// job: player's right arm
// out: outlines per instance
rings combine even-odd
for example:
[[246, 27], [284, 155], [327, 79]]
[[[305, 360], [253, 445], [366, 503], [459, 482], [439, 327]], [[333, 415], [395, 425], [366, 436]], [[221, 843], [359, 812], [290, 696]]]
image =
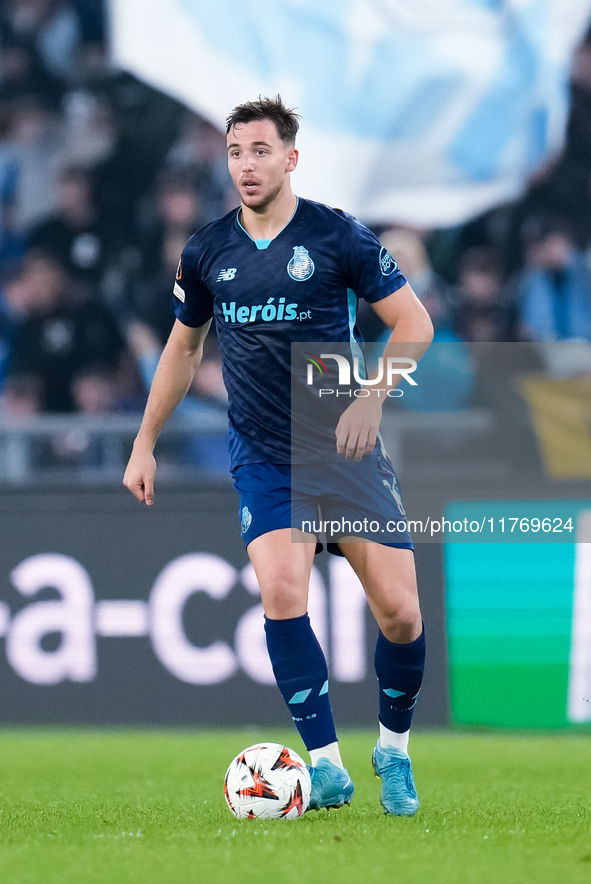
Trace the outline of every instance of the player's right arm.
[[195, 372], [202, 358], [203, 345], [212, 320], [197, 328], [186, 326], [177, 319], [161, 356], [151, 387], [143, 418], [124, 477], [123, 483], [140, 502], [152, 505], [154, 500], [154, 481], [156, 470], [156, 463], [153, 452], [156, 441], [167, 421], [190, 387]]

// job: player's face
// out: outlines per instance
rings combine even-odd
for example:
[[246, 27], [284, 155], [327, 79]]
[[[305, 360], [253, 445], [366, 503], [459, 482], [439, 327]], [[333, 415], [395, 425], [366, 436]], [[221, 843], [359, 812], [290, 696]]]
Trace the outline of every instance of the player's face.
[[273, 122], [268, 119], [237, 125], [231, 129], [227, 137], [229, 170], [234, 184], [238, 191], [243, 205], [257, 212], [263, 212], [289, 185], [289, 174], [297, 164], [298, 153], [293, 146], [286, 146], [280, 138]]

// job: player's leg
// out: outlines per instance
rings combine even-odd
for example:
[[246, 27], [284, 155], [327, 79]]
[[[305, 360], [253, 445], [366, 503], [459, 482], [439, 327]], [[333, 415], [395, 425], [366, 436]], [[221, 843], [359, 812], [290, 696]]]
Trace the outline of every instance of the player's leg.
[[408, 752], [408, 743], [414, 708], [423, 678], [425, 655], [425, 638], [419, 603], [413, 550], [390, 547], [370, 541], [362, 542], [344, 538], [338, 544], [361, 581], [379, 628], [375, 654], [375, 666], [379, 689], [379, 718], [380, 736], [374, 754], [374, 766], [382, 781], [382, 802], [387, 811], [399, 815], [413, 815], [418, 808], [418, 799], [414, 785]]
[[315, 552], [315, 542], [293, 542], [291, 527], [261, 534], [249, 543], [247, 550], [259, 582], [265, 615], [265, 628], [268, 650], [277, 683], [311, 758], [312, 792], [310, 808], [337, 806], [350, 802], [353, 792], [353, 785], [342, 764], [328, 693], [328, 672], [325, 657], [311, 626], [307, 610], [309, 580]]

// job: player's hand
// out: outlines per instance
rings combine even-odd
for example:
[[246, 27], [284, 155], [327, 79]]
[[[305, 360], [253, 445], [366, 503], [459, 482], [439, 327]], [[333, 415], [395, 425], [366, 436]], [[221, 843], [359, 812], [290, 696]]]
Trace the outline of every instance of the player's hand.
[[123, 479], [123, 483], [140, 502], [145, 502], [149, 507], [154, 503], [154, 481], [156, 470], [156, 462], [152, 452], [134, 448], [131, 456]]
[[347, 460], [360, 461], [364, 455], [371, 453], [377, 441], [377, 437], [382, 415], [382, 401], [376, 396], [370, 396], [356, 400], [342, 413], [335, 432], [337, 449], [338, 453], [344, 455]]

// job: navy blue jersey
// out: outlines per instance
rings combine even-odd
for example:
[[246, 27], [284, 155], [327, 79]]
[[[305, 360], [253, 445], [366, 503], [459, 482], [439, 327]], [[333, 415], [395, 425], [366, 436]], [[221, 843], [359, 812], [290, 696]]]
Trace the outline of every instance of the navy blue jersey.
[[362, 339], [355, 322], [359, 298], [376, 303], [399, 289], [406, 281], [391, 257], [372, 232], [348, 214], [300, 197], [292, 219], [272, 241], [255, 242], [240, 224], [238, 209], [203, 228], [189, 240], [180, 260], [173, 300], [176, 317], [188, 327], [199, 327], [214, 317], [229, 403], [230, 453], [233, 468], [246, 463], [291, 463], [290, 359], [292, 342], [348, 342]]

